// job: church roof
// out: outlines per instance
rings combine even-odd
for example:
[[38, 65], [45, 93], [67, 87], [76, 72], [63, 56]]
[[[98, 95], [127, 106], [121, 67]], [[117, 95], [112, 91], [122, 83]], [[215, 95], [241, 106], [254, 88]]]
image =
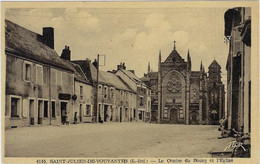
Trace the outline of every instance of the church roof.
[[210, 64], [209, 68], [213, 67], [217, 67], [221, 68], [217, 61], [214, 59], [212, 63]]
[[166, 62], [184, 62], [184, 58], [183, 60], [182, 58], [179, 54], [175, 48], [169, 55], [165, 61]]

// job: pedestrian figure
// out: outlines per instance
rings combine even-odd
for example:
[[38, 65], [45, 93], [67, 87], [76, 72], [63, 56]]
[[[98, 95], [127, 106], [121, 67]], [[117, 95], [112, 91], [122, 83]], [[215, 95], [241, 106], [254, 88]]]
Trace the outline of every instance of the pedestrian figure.
[[72, 123], [77, 124], [77, 112], [75, 112], [74, 117], [74, 122]]
[[68, 117], [66, 111], [65, 113], [65, 124], [68, 125], [69, 125]]
[[64, 125], [66, 121], [66, 110], [62, 109], [61, 112], [62, 110], [62, 119], [61, 117], [62, 121], [63, 126]]

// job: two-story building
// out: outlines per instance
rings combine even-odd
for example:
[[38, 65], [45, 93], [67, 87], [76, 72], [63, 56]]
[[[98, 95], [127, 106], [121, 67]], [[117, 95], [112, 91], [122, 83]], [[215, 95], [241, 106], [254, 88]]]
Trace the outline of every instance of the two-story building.
[[72, 61], [75, 63], [79, 65], [83, 71], [83, 72], [87, 78], [91, 82], [93, 86], [92, 88], [93, 104], [93, 108], [92, 112], [93, 122], [106, 122], [110, 121], [109, 116], [111, 114], [112, 108], [114, 104], [115, 98], [114, 96], [115, 88], [113, 85], [107, 82], [100, 72], [99, 73], [97, 78], [97, 70], [96, 65], [92, 64], [90, 60], [86, 59], [87, 60], [80, 60]]
[[93, 107], [94, 99], [92, 93], [92, 83], [88, 79], [83, 72], [83, 71], [79, 65], [75, 63], [71, 62], [71, 52], [69, 46], [65, 46], [60, 57], [64, 62], [64, 64], [69, 65], [73, 68], [74, 72], [74, 95], [72, 96], [73, 104], [73, 112], [70, 118], [70, 122], [79, 123], [85, 123], [85, 122], [89, 123], [93, 122], [93, 117], [92, 119], [93, 113]]
[[54, 49], [54, 29], [50, 27], [43, 28], [43, 34], [41, 35], [26, 29], [10, 21], [5, 20], [5, 38], [6, 70], [6, 84], [5, 82], [6, 89], [5, 93], [6, 97], [5, 104], [5, 128], [18, 127], [38, 124], [39, 125], [53, 125], [61, 124], [61, 117], [63, 113], [69, 116], [72, 115], [73, 102], [71, 98], [74, 93], [74, 69], [69, 65], [64, 64], [63, 60], [58, 56]]
[[122, 81], [122, 79], [118, 76], [111, 72], [107, 72], [101, 71], [102, 76], [106, 79], [106, 81], [113, 85], [115, 89], [114, 94], [114, 104], [112, 110], [115, 111], [111, 113], [111, 115], [114, 119], [113, 120], [110, 116], [109, 118], [114, 121], [123, 122], [129, 122], [136, 118], [135, 114], [136, 112], [135, 103], [136, 93], [128, 87], [128, 85]]
[[115, 74], [119, 76], [125, 83], [127, 83], [130, 88], [135, 92], [136, 92], [136, 96], [135, 106], [137, 111], [135, 113], [135, 120], [142, 121], [150, 121], [151, 114], [151, 97], [150, 99], [151, 94], [150, 90], [144, 82], [142, 81], [135, 75], [133, 70], [126, 70], [126, 67], [124, 63], [119, 63], [121, 64], [117, 66], [117, 71], [116, 69]]
[[88, 59], [84, 60], [78, 60], [72, 62], [79, 64], [87, 78], [93, 83], [93, 87], [92, 92], [94, 99], [93, 115], [94, 119], [98, 122], [124, 122], [131, 121], [137, 117], [135, 115], [136, 111], [135, 104], [135, 100], [136, 96], [134, 91], [129, 88], [127, 84], [118, 76], [110, 72], [99, 71], [97, 76], [97, 63], [95, 60], [93, 63]]

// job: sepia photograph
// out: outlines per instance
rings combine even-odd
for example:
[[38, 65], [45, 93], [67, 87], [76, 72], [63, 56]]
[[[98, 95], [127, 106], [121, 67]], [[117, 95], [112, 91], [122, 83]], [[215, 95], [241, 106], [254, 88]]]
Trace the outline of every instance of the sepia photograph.
[[2, 163], [153, 163], [259, 163], [259, 109], [258, 105], [259, 77], [259, 16], [258, 1], [226, 2], [180, 2], [171, 2], [2, 2], [1, 30], [2, 34], [1, 43], [1, 78], [2, 96], [1, 100], [2, 110]]

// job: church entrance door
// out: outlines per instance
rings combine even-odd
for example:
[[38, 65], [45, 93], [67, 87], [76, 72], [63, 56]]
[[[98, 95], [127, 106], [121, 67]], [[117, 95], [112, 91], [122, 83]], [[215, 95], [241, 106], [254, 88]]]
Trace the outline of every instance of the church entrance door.
[[199, 124], [199, 115], [197, 111], [196, 110], [192, 110], [189, 117], [190, 119], [190, 124], [195, 125]]
[[177, 115], [178, 111], [177, 113], [177, 109], [174, 109], [174, 108], [170, 110], [170, 119], [169, 123], [176, 124], [174, 123], [178, 123], [177, 117], [178, 119]]

